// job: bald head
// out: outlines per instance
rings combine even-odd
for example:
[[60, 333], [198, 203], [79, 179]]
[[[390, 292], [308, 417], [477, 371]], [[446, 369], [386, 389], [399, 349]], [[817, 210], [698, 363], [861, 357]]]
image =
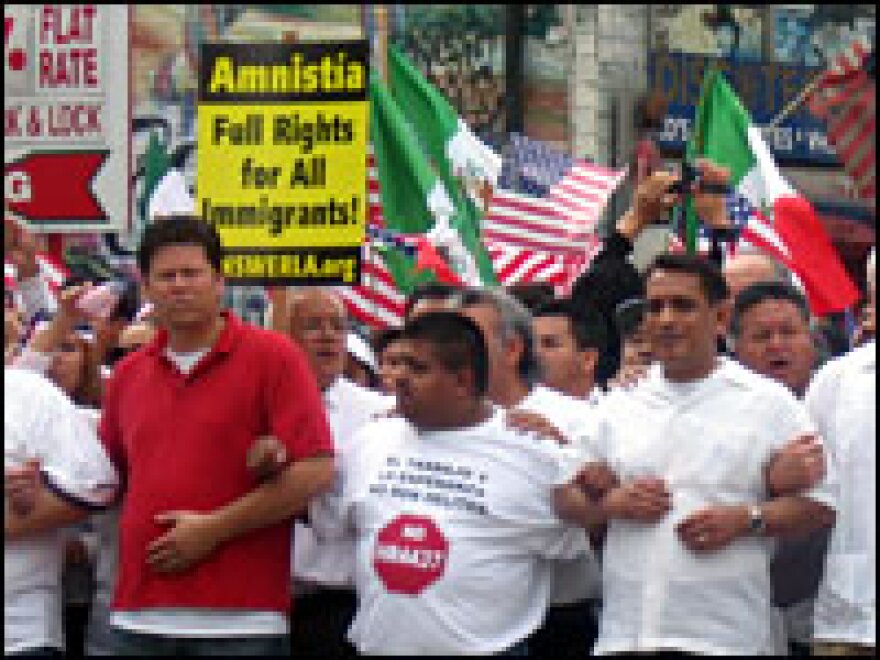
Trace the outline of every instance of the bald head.
[[343, 374], [345, 366], [345, 336], [347, 328], [347, 319], [345, 307], [338, 295], [330, 290], [316, 287], [299, 289], [292, 294], [289, 304], [290, 334], [306, 353], [321, 390], [325, 389]]
[[736, 297], [739, 293], [748, 287], [759, 282], [778, 281], [786, 281], [787, 279], [784, 275], [784, 267], [769, 256], [755, 253], [737, 254], [727, 259], [724, 266], [724, 275], [732, 298]]

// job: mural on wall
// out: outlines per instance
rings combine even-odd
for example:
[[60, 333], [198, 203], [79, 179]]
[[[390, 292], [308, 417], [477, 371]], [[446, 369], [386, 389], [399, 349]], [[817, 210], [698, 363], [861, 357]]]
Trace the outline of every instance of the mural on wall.
[[563, 17], [563, 9], [558, 5], [527, 5], [524, 41], [524, 133], [532, 138], [546, 142], [568, 153], [570, 147], [569, 134], [569, 74], [571, 65], [570, 36]]
[[398, 17], [393, 36], [428, 79], [442, 92], [479, 137], [496, 147], [506, 143], [507, 125], [507, 110], [505, 102], [505, 10], [503, 5], [407, 5], [397, 7]]
[[773, 8], [774, 26], [774, 56], [777, 61], [814, 67], [820, 67], [842, 47], [858, 38], [867, 38], [872, 44], [875, 38], [876, 8], [872, 5], [840, 5], [823, 4], [819, 5], [781, 5]]
[[761, 58], [762, 48], [762, 18], [760, 5], [699, 4], [695, 5], [667, 4], [651, 5], [652, 35], [652, 50], [677, 52], [730, 58], [742, 61], [754, 61]]

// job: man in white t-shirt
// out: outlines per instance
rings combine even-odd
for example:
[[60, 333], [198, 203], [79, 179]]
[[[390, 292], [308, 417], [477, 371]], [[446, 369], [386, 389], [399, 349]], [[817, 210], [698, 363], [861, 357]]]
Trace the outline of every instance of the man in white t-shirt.
[[[295, 579], [295, 614], [291, 619], [293, 648], [297, 654], [338, 657], [352, 653], [345, 635], [355, 613], [356, 601], [354, 590], [354, 535], [332, 540], [321, 539], [314, 533], [313, 524], [321, 525], [321, 519], [335, 514], [342, 487], [341, 476], [338, 471], [334, 489], [310, 503], [308, 518], [294, 523], [292, 573]], [[293, 292], [288, 303], [288, 324], [291, 336], [303, 349], [321, 390], [337, 456], [348, 453], [354, 434], [370, 420], [393, 407], [394, 399], [355, 384], [342, 376], [346, 363], [346, 333], [348, 321], [344, 305], [338, 295], [328, 289], [309, 287]]]
[[771, 646], [771, 598], [769, 568], [774, 538], [802, 534], [833, 523], [835, 500], [833, 464], [818, 485], [802, 495], [771, 497], [766, 468], [786, 443], [815, 431], [805, 409], [784, 386], [758, 375], [717, 354], [717, 338], [728, 325], [727, 287], [717, 267], [694, 255], [660, 255], [646, 272], [646, 328], [658, 361], [645, 380], [627, 392], [613, 391], [598, 405], [598, 426], [588, 447], [596, 459], [609, 465], [620, 482], [603, 497], [602, 508], [608, 522], [603, 564], [603, 608], [595, 654], [670, 651], [707, 654], [757, 655], [766, 652]]
[[403, 329], [401, 343], [403, 368], [396, 387], [399, 417], [380, 418], [364, 427], [353, 443], [358, 449], [343, 455], [344, 487], [339, 520], [355, 528], [357, 535], [356, 580], [359, 606], [349, 637], [360, 653], [428, 655], [517, 652], [540, 625], [549, 601], [552, 576], [547, 558], [574, 556], [581, 530], [564, 524], [556, 511], [572, 511], [577, 525], [591, 523], [582, 492], [572, 484], [578, 463], [556, 444], [507, 429], [502, 412], [485, 399], [488, 383], [487, 351], [478, 326], [463, 316], [446, 311], [420, 315]]
[[[814, 655], [876, 655], [876, 394], [877, 384], [876, 361], [876, 343], [872, 340], [845, 356], [828, 364], [816, 375], [807, 392], [807, 405], [836, 459], [840, 474], [840, 502], [837, 525], [833, 531], [824, 571], [814, 609]], [[868, 261], [867, 278], [870, 305], [876, 308], [876, 258], [873, 249]]]
[[[63, 550], [60, 528], [82, 520], [93, 510], [106, 506], [115, 498], [118, 490], [117, 474], [99, 442], [95, 431], [82, 414], [62, 392], [42, 376], [26, 370], [6, 368], [4, 372], [4, 449], [6, 490], [4, 524], [4, 653], [10, 655], [23, 653], [52, 655], [64, 648], [61, 615], [61, 573]], [[41, 480], [34, 488], [28, 472], [38, 464]], [[18, 490], [21, 481], [28, 484], [26, 494]]]
[[[526, 308], [507, 292], [499, 289], [474, 289], [461, 293], [456, 302], [463, 313], [477, 323], [486, 338], [489, 357], [489, 397], [496, 405], [509, 410], [542, 417], [560, 433], [567, 446], [567, 451], [579, 453], [592, 413], [592, 406], [586, 401], [568, 396], [539, 383], [541, 371], [537, 353], [533, 320]], [[571, 559], [553, 559], [554, 581], [551, 609], [546, 622], [535, 639], [532, 650], [538, 654], [577, 655], [588, 653], [595, 639], [596, 627], [596, 612], [601, 594], [599, 567], [585, 531], [581, 531], [578, 551]]]

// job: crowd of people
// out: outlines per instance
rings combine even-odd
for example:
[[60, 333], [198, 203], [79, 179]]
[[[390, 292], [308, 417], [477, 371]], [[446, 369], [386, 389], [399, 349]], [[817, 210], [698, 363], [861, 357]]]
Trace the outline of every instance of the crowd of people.
[[[634, 240], [680, 200], [669, 191], [677, 175], [660, 170], [642, 180], [602, 251], [565, 299], [546, 287], [474, 288], [435, 283], [421, 286], [408, 298], [404, 326], [357, 335], [335, 290], [318, 287], [273, 290], [271, 328], [251, 326], [224, 307], [221, 243], [213, 227], [192, 216], [168, 216], [147, 227], [138, 251], [139, 284], [120, 288], [74, 277], [54, 297], [39, 274], [27, 235], [7, 223], [6, 256], [18, 265], [16, 291], [5, 300], [5, 653], [12, 655], [242, 655], [473, 654], [574, 656], [655, 652], [698, 654], [874, 654], [875, 646], [876, 265], [873, 251], [867, 265], [865, 312], [851, 347], [834, 356], [804, 296], [783, 266], [760, 254], [740, 254], [720, 264], [699, 255], [660, 254], [642, 274], [630, 261]], [[703, 222], [719, 230], [730, 224], [722, 196], [697, 189], [693, 196]], [[724, 181], [726, 172], [703, 161], [704, 181]]]

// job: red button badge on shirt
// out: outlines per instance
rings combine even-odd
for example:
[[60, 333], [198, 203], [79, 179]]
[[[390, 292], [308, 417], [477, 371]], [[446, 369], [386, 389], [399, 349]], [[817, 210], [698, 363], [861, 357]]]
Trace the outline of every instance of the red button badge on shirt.
[[388, 592], [415, 596], [420, 594], [439, 579], [445, 571], [449, 548], [448, 541], [433, 521], [427, 517], [404, 514], [397, 517], [379, 532], [374, 553], [374, 569]]

